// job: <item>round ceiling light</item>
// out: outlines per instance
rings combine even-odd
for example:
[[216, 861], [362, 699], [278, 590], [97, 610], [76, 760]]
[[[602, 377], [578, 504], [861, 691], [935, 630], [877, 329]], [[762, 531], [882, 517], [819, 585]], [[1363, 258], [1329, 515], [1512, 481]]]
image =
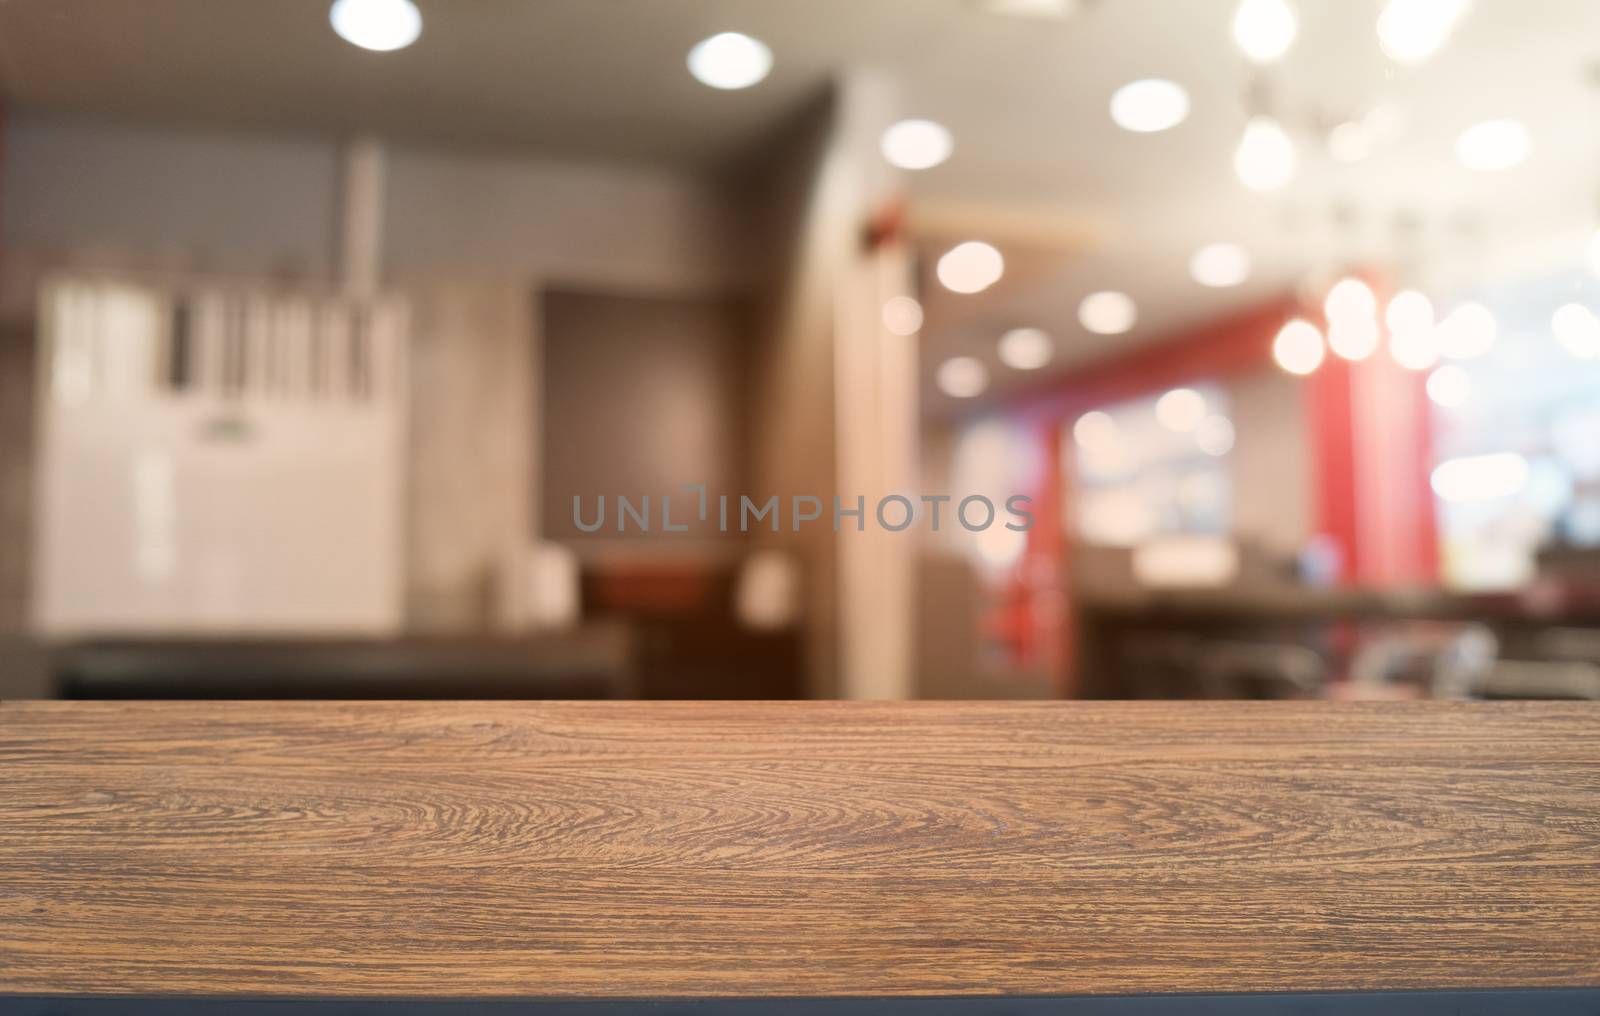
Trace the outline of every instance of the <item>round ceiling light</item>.
[[1126, 294], [1115, 291], [1103, 291], [1090, 294], [1080, 303], [1078, 314], [1081, 325], [1090, 332], [1105, 335], [1121, 334], [1131, 329], [1137, 320], [1137, 308], [1133, 300]]
[[988, 387], [988, 371], [982, 362], [970, 356], [957, 356], [944, 361], [936, 371], [936, 383], [945, 394], [955, 398], [972, 398], [978, 396]]
[[1155, 414], [1159, 423], [1168, 430], [1180, 433], [1194, 433], [1209, 415], [1205, 397], [1193, 389], [1183, 387], [1170, 390], [1159, 398], [1155, 407]]
[[405, 48], [416, 41], [422, 30], [422, 15], [412, 0], [335, 0], [329, 10], [330, 23], [336, 33], [349, 43], [371, 51], [386, 52]]
[[1176, 126], [1185, 120], [1191, 107], [1188, 93], [1180, 84], [1164, 79], [1143, 79], [1124, 85], [1115, 92], [1110, 101], [1110, 115], [1118, 126], [1135, 133], [1151, 133], [1166, 130]]
[[978, 293], [990, 287], [1002, 277], [1004, 270], [1004, 260], [997, 248], [979, 241], [969, 241], [957, 245], [945, 253], [937, 263], [936, 274], [942, 285], [954, 292], [964, 294]]
[[921, 329], [924, 319], [924, 312], [919, 302], [910, 296], [898, 295], [886, 300], [882, 312], [883, 325], [890, 333], [900, 336], [910, 336], [915, 334]]
[[1472, 388], [1471, 377], [1464, 368], [1456, 365], [1445, 365], [1434, 370], [1429, 376], [1426, 383], [1426, 391], [1431, 401], [1443, 408], [1457, 408], [1463, 405], [1470, 399]]
[[688, 53], [687, 64], [692, 75], [705, 85], [722, 90], [736, 90], [753, 86], [767, 77], [773, 64], [772, 51], [760, 41], [738, 32], [724, 32], [710, 37], [696, 44]]
[[1491, 311], [1480, 303], [1468, 302], [1458, 306], [1445, 316], [1439, 325], [1439, 342], [1441, 355], [1446, 358], [1459, 360], [1470, 359], [1482, 356], [1489, 352], [1497, 338], [1497, 322]]
[[1324, 342], [1321, 334], [1314, 325], [1304, 319], [1295, 319], [1286, 323], [1276, 336], [1273, 345], [1273, 356], [1278, 365], [1289, 373], [1302, 376], [1311, 374], [1320, 366], [1325, 357]]
[[1035, 370], [1043, 367], [1054, 358], [1054, 346], [1050, 336], [1038, 328], [1016, 328], [1003, 333], [998, 343], [997, 350], [1000, 360], [1011, 368], [1019, 370]]
[[953, 150], [953, 138], [948, 129], [932, 120], [911, 119], [898, 122], [885, 129], [880, 139], [880, 149], [886, 160], [898, 168], [910, 171], [926, 170], [940, 165], [949, 158]]
[[1508, 119], [1484, 121], [1467, 129], [1458, 136], [1455, 146], [1455, 151], [1459, 162], [1468, 169], [1485, 172], [1503, 171], [1517, 166], [1527, 158], [1531, 149], [1531, 139], [1527, 128], [1517, 121]]
[[1298, 27], [1297, 19], [1294, 11], [1285, 0], [1241, 0], [1233, 21], [1233, 37], [1242, 52], [1253, 62], [1260, 64], [1275, 63], [1284, 56], [1296, 38]]
[[1575, 358], [1586, 359], [1600, 357], [1600, 318], [1586, 306], [1578, 303], [1567, 303], [1558, 308], [1551, 317], [1551, 329], [1556, 338]]
[[1190, 259], [1189, 268], [1191, 276], [1197, 283], [1210, 288], [1226, 288], [1236, 286], [1244, 282], [1249, 276], [1252, 266], [1250, 255], [1243, 247], [1232, 243], [1213, 243], [1198, 249]]
[[1273, 118], [1258, 116], [1249, 120], [1234, 155], [1234, 168], [1239, 179], [1249, 189], [1260, 192], [1280, 190], [1292, 180], [1297, 166], [1297, 154], [1293, 142], [1282, 126]]

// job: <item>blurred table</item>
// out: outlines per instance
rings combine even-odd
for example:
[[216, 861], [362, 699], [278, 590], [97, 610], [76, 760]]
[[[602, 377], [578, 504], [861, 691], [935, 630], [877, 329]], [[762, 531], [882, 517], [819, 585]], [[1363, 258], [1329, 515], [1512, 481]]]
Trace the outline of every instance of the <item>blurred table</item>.
[[[0, 704], [0, 987], [12, 1013], [133, 1011], [19, 1001], [16, 995], [631, 999], [808, 996], [993, 996], [1597, 987], [1600, 974], [1600, 708], [1576, 704], [1038, 703], [4, 703]], [[1283, 1012], [1243, 998], [1214, 1007], [986, 1007], [982, 1012]], [[1428, 995], [1392, 1009], [1294, 1007], [1293, 1012], [1499, 1012]], [[1593, 993], [1529, 998], [1530, 1012], [1594, 1012]], [[843, 1005], [837, 1012], [947, 1012], [955, 1002]]]

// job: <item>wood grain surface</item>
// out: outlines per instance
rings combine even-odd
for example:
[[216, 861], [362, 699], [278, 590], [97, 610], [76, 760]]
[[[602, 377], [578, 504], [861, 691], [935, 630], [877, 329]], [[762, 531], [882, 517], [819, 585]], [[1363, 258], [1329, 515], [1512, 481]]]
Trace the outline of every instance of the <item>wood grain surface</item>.
[[0, 992], [235, 995], [608, 996], [1092, 993], [1600, 985], [1600, 709], [1574, 704], [372, 703], [36, 703], [0, 702]]

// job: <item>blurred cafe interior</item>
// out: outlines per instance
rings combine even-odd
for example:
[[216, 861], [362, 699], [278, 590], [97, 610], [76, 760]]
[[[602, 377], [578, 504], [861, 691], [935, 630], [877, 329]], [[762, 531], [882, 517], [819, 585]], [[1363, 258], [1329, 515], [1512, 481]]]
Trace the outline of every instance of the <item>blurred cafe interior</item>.
[[1600, 5], [1586, 0], [4, 0], [0, 34], [0, 696], [103, 698], [1600, 698]]

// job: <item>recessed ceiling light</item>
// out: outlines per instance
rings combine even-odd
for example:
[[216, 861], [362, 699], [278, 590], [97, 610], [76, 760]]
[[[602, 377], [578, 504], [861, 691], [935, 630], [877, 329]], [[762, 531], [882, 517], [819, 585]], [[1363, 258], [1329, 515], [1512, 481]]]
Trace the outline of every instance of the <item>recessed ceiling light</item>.
[[1103, 411], [1095, 410], [1084, 414], [1075, 423], [1073, 429], [1074, 442], [1082, 448], [1103, 448], [1115, 443], [1118, 437], [1118, 428], [1113, 418]]
[[1344, 277], [1331, 288], [1325, 300], [1324, 308], [1327, 318], [1331, 321], [1374, 319], [1377, 311], [1377, 299], [1371, 288], [1365, 282], [1353, 277]]
[[1247, 279], [1252, 268], [1250, 254], [1241, 246], [1231, 243], [1212, 243], [1197, 250], [1190, 260], [1189, 268], [1192, 278], [1201, 285], [1213, 288], [1226, 288], [1239, 285]]
[[1232, 450], [1236, 439], [1235, 430], [1230, 420], [1225, 416], [1213, 414], [1203, 420], [1196, 432], [1196, 442], [1202, 451], [1214, 457], [1222, 457]]
[[1375, 352], [1381, 341], [1381, 332], [1375, 317], [1357, 317], [1335, 318], [1329, 321], [1327, 339], [1329, 348], [1342, 359], [1353, 361], [1365, 360]]
[[1578, 303], [1568, 303], [1555, 310], [1551, 320], [1552, 332], [1560, 343], [1575, 357], [1585, 359], [1600, 357], [1600, 318], [1586, 306]]
[[898, 295], [885, 302], [882, 313], [882, 318], [885, 328], [894, 335], [907, 336], [916, 334], [921, 328], [924, 320], [924, 312], [919, 302], [910, 296]]
[[936, 383], [944, 393], [954, 398], [972, 398], [982, 393], [988, 385], [988, 371], [982, 362], [970, 356], [959, 356], [948, 359], [936, 371]]
[[1497, 339], [1497, 322], [1491, 311], [1480, 303], [1468, 302], [1455, 307], [1439, 324], [1439, 343], [1441, 355], [1450, 359], [1470, 359], [1482, 356], [1489, 352]]
[[1046, 366], [1054, 356], [1054, 345], [1049, 335], [1038, 328], [1019, 328], [1010, 330], [1003, 334], [998, 343], [997, 352], [1001, 361], [1011, 368], [1019, 370], [1033, 370]]
[[1528, 130], [1518, 120], [1500, 119], [1480, 123], [1462, 132], [1457, 138], [1455, 149], [1458, 160], [1467, 168], [1478, 171], [1499, 171], [1512, 168], [1525, 160], [1531, 149], [1531, 140]]
[[950, 157], [953, 149], [953, 139], [947, 128], [933, 121], [922, 119], [910, 119], [895, 123], [884, 131], [880, 140], [881, 151], [887, 161], [898, 168], [913, 171], [924, 170], [940, 165]]
[[1429, 397], [1435, 404], [1445, 408], [1456, 408], [1465, 404], [1470, 398], [1472, 389], [1471, 377], [1464, 368], [1456, 365], [1446, 365], [1434, 370], [1429, 376], [1426, 383], [1426, 391]]
[[944, 254], [937, 263], [936, 272], [939, 281], [948, 289], [956, 293], [969, 294], [980, 292], [990, 287], [1003, 276], [1004, 261], [999, 251], [989, 244], [977, 241], [970, 241], [959, 244]]
[[1249, 189], [1260, 192], [1277, 190], [1287, 185], [1293, 177], [1297, 166], [1297, 155], [1293, 142], [1280, 124], [1272, 118], [1259, 116], [1249, 119], [1234, 157], [1234, 168], [1239, 179]]
[[1241, 50], [1253, 63], [1264, 64], [1276, 62], [1284, 56], [1296, 38], [1298, 25], [1294, 11], [1285, 0], [1241, 0], [1233, 21], [1233, 37]]
[[1395, 295], [1390, 301], [1383, 316], [1390, 331], [1389, 352], [1396, 363], [1409, 370], [1425, 370], [1434, 366], [1439, 357], [1439, 339], [1432, 302], [1423, 294], [1414, 290], [1405, 290]]
[[1313, 373], [1323, 362], [1325, 355], [1323, 337], [1315, 326], [1302, 319], [1294, 319], [1285, 324], [1275, 338], [1272, 350], [1275, 362], [1284, 370], [1292, 374], [1304, 376]]
[[1132, 82], [1119, 88], [1113, 95], [1110, 102], [1110, 115], [1115, 123], [1127, 130], [1139, 133], [1159, 132], [1174, 127], [1185, 120], [1191, 107], [1188, 93], [1180, 84], [1164, 79], [1145, 79]]
[[330, 23], [337, 34], [351, 44], [373, 51], [391, 51], [404, 48], [414, 43], [422, 31], [421, 13], [411, 0], [335, 0], [329, 11]]
[[770, 49], [760, 41], [738, 32], [724, 32], [710, 37], [696, 44], [689, 52], [687, 62], [690, 71], [696, 79], [711, 87], [724, 90], [735, 90], [750, 87], [766, 78], [772, 67], [773, 59]]
[[1376, 29], [1383, 52], [1397, 62], [1405, 64], [1420, 63], [1437, 52], [1448, 38], [1456, 22], [1464, 12], [1467, 5], [1466, 0], [1390, 0], [1377, 21]]
[[1201, 426], [1208, 413], [1205, 398], [1198, 392], [1189, 388], [1177, 388], [1164, 393], [1156, 403], [1155, 412], [1158, 422], [1169, 430], [1180, 433], [1193, 433]]
[[1080, 304], [1078, 313], [1079, 321], [1086, 330], [1098, 334], [1111, 335], [1124, 333], [1133, 327], [1137, 319], [1137, 308], [1133, 300], [1126, 294], [1114, 291], [1105, 291], [1089, 294]]

